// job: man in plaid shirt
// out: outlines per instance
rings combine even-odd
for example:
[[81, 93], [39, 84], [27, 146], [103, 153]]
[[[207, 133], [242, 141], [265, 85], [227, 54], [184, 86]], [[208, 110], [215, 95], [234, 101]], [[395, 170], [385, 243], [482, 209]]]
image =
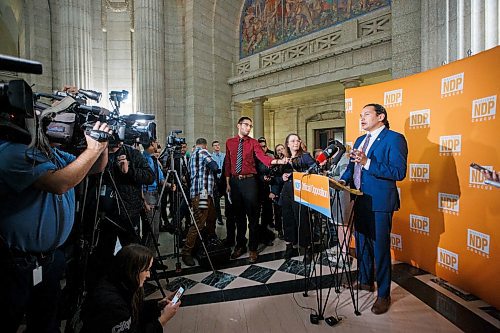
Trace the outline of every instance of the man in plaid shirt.
[[195, 264], [192, 254], [193, 249], [198, 236], [197, 227], [200, 231], [206, 227], [207, 234], [215, 234], [216, 222], [216, 215], [213, 198], [214, 184], [215, 186], [214, 176], [218, 171], [218, 166], [206, 148], [207, 148], [207, 140], [199, 137], [196, 141], [196, 145], [189, 161], [189, 170], [191, 182], [190, 191], [191, 202], [196, 225], [192, 225], [189, 230], [186, 239], [182, 252], [182, 261], [188, 266], [194, 266]]

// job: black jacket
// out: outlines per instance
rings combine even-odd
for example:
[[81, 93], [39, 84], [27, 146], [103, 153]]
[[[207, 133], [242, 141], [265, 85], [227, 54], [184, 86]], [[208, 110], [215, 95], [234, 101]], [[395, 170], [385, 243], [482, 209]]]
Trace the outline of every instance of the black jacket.
[[139, 313], [139, 322], [132, 322], [131, 317], [131, 294], [125, 287], [106, 278], [102, 280], [88, 297], [83, 306], [81, 316], [83, 323], [83, 327], [80, 333], [160, 333], [164, 331], [158, 319], [161, 313], [156, 300], [145, 301]]
[[[147, 161], [139, 151], [127, 145], [123, 145], [117, 152], [109, 154], [109, 161], [104, 176], [103, 181], [109, 188], [113, 188], [113, 184], [109, 176], [110, 172], [116, 184], [117, 189], [124, 203], [129, 214], [139, 214], [139, 213], [143, 207], [142, 190], [142, 185], [149, 185], [153, 183], [155, 179], [155, 175], [149, 166]], [[129, 166], [127, 174], [122, 173], [117, 162], [117, 157], [121, 155], [126, 155], [129, 162]]]

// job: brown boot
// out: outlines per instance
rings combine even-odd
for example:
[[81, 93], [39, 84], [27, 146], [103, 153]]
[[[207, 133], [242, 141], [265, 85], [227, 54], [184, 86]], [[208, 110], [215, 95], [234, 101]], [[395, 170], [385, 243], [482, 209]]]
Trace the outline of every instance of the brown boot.
[[375, 303], [373, 305], [371, 309], [372, 312], [377, 315], [382, 314], [388, 311], [389, 308], [391, 303], [391, 299], [389, 295], [388, 297], [377, 297], [377, 299]]
[[249, 251], [249, 261], [251, 264], [256, 263], [258, 259], [258, 255], [257, 251]]

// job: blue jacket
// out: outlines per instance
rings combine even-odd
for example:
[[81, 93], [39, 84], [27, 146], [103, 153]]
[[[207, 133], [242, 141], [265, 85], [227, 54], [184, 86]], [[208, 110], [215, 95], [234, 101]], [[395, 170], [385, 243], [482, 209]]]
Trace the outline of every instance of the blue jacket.
[[[406, 177], [408, 149], [406, 140], [402, 134], [393, 131], [385, 128], [379, 135], [368, 151], [367, 157], [371, 160], [369, 170], [363, 168], [361, 174], [361, 186], [360, 190], [364, 193], [363, 200], [371, 200], [371, 210], [375, 211], [390, 212], [398, 210], [400, 206], [399, 196], [397, 190], [396, 181], [401, 181]], [[353, 185], [354, 162], [350, 162], [345, 172], [341, 177], [347, 183]], [[358, 149], [366, 134], [356, 140], [353, 148]]]

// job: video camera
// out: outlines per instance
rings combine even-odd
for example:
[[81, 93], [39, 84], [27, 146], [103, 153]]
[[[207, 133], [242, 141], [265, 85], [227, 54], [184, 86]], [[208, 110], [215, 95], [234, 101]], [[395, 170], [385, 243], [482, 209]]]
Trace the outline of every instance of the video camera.
[[169, 148], [180, 149], [182, 145], [182, 144], [186, 144], [186, 140], [187, 139], [178, 137], [178, 134], [182, 133], [182, 130], [172, 130], [166, 139], [166, 147]]
[[[87, 98], [97, 101], [101, 98], [101, 93], [96, 91], [79, 89], [77, 94], [72, 94], [65, 92], [56, 92], [52, 94], [39, 93], [34, 95], [38, 98], [41, 97], [62, 100], [68, 96], [74, 98], [74, 102], [64, 111], [44, 120], [42, 124], [46, 130], [45, 132], [48, 137], [50, 142], [58, 143], [68, 150], [73, 151], [80, 151], [86, 147], [85, 133], [89, 135], [100, 142], [109, 141], [110, 146], [118, 145], [119, 141], [131, 145], [138, 143], [149, 144], [151, 141], [156, 139], [156, 124], [152, 122], [155, 118], [154, 115], [142, 114], [133, 114], [120, 116], [118, 106], [113, 112], [101, 107], [85, 105]], [[113, 132], [111, 135], [98, 131], [92, 131], [94, 125], [97, 121], [106, 122]], [[37, 102], [36, 106], [42, 108], [48, 105]], [[109, 96], [114, 96], [112, 91]]]
[[33, 95], [31, 87], [23, 80], [14, 80], [7, 82], [0, 82], [0, 138], [9, 141], [29, 144], [30, 140], [30, 134], [26, 127], [25, 122], [26, 118], [34, 118]]

